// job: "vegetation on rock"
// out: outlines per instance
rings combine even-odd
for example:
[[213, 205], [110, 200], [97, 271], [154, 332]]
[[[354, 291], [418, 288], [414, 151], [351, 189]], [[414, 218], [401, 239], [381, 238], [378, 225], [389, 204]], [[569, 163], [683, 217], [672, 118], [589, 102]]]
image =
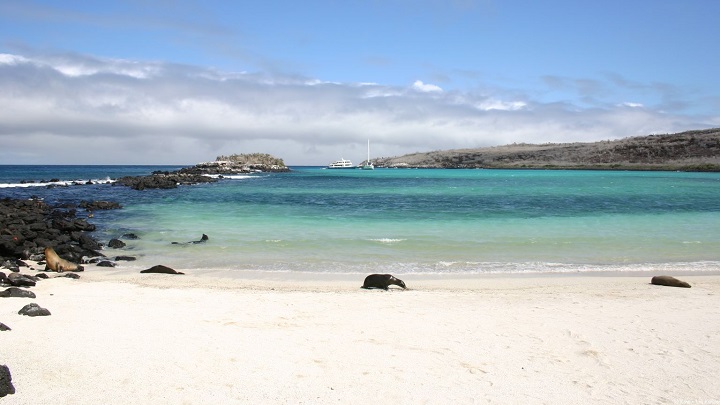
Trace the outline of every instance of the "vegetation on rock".
[[250, 154], [234, 154], [227, 156], [222, 155], [217, 157], [215, 161], [226, 161], [238, 164], [251, 165], [257, 165], [276, 166], [285, 167], [284, 160], [265, 153], [252, 153]]

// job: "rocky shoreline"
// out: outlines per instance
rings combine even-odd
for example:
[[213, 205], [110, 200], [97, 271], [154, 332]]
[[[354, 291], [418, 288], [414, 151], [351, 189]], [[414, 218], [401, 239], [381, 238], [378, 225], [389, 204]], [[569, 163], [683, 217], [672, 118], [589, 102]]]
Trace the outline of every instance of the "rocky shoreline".
[[[49, 246], [54, 247], [58, 254], [69, 261], [80, 262], [83, 257], [97, 257], [104, 256], [99, 251], [103, 246], [89, 234], [97, 228], [86, 220], [94, 210], [113, 209], [121, 208], [119, 204], [108, 202], [92, 202], [82, 201], [77, 205], [66, 204], [53, 207], [39, 199], [20, 200], [7, 198], [0, 200], [0, 263], [12, 271], [17, 271], [18, 261], [23, 259], [39, 261], [44, 259], [44, 249]], [[78, 216], [84, 209], [85, 218]]]
[[[29, 289], [46, 279], [63, 278], [79, 279], [84, 267], [78, 263], [93, 263], [101, 267], [115, 267], [115, 261], [136, 259], [131, 256], [120, 256], [110, 259], [100, 252], [104, 245], [90, 235], [97, 227], [78, 215], [83, 209], [89, 218], [94, 210], [121, 209], [120, 204], [104, 201], [82, 201], [76, 205], [67, 204], [52, 206], [39, 199], [30, 199], [26, 200], [5, 198], [0, 200], [0, 271], [0, 287], [5, 287], [0, 292], [0, 299], [11, 298], [37, 298], [35, 293]], [[16, 393], [9, 368], [0, 364], [0, 397]], [[35, 303], [30, 303], [19, 309], [18, 315], [33, 317], [51, 315], [51, 311]], [[166, 266], [159, 265], [140, 271], [142, 273], [184, 274]], [[107, 245], [116, 248], [124, 247], [125, 243], [117, 239], [111, 239]], [[8, 321], [0, 318], [0, 332], [12, 331], [11, 327], [1, 321]], [[132, 233], [121, 237], [127, 239], [136, 238]]]
[[652, 135], [589, 143], [537, 144], [516, 144], [482, 148], [449, 150], [418, 153], [395, 157], [385, 157], [374, 159], [376, 167], [396, 168], [501, 169], [566, 169], [589, 170], [690, 171], [720, 171], [720, 128], [690, 131], [674, 134]]

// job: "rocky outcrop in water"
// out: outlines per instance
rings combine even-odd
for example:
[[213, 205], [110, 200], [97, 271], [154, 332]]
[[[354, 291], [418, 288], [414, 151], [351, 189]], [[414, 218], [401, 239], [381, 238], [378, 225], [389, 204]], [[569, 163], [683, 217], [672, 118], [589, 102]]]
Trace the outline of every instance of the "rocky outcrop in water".
[[495, 147], [439, 151], [412, 154], [398, 157], [374, 159], [376, 167], [411, 168], [442, 168], [557, 169], [645, 170], [720, 171], [720, 128], [713, 129], [690, 131], [675, 134], [654, 135], [591, 143], [537, 144], [515, 144]]
[[155, 171], [151, 175], [143, 176], [127, 176], [117, 179], [113, 185], [120, 185], [127, 186], [135, 190], [156, 189], [171, 189], [176, 188], [180, 185], [188, 185], [217, 182], [219, 180], [200, 174], [195, 174], [175, 172], [169, 172]]
[[192, 167], [180, 169], [178, 173], [194, 174], [217, 175], [228, 175], [259, 172], [289, 172], [290, 170], [284, 163], [282, 159], [276, 158], [268, 154], [254, 153], [252, 154], [235, 154], [227, 156], [218, 156], [215, 161], [200, 163]]
[[158, 171], [146, 176], [128, 176], [117, 179], [113, 185], [121, 185], [130, 187], [136, 190], [155, 189], [172, 189], [182, 185], [188, 185], [217, 182], [219, 177], [226, 175], [231, 175], [262, 172], [286, 172], [291, 171], [284, 164], [282, 159], [275, 158], [268, 154], [238, 154], [217, 157], [216, 161], [200, 163], [191, 167], [186, 167], [173, 172], [164, 171]]

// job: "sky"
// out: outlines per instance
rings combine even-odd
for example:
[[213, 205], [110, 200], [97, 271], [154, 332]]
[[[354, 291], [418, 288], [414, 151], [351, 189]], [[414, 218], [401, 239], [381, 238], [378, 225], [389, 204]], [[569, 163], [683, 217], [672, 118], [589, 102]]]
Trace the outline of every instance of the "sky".
[[249, 1], [184, 0], [68, 1], [0, 0], [0, 164], [168, 164], [191, 165], [235, 153], [269, 153], [292, 165], [324, 165], [344, 157], [357, 164], [366, 158], [368, 140], [372, 157], [516, 143], [583, 142], [720, 127], [720, 0], [610, 0], [589, 2], [573, 0], [277, 0]]

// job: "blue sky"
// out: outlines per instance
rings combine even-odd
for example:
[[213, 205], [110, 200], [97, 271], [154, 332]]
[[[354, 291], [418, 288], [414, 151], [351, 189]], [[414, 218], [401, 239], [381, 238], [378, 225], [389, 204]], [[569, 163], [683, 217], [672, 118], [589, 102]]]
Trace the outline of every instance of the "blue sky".
[[193, 164], [221, 154], [267, 152], [282, 158], [289, 164], [323, 165], [344, 156], [358, 163], [364, 158], [366, 141], [370, 138], [373, 156], [389, 156], [421, 151], [487, 146], [518, 142], [582, 142], [720, 126], [720, 51], [719, 1], [710, 0], [605, 2], [490, 0], [242, 1], [138, 1], [66, 2], [1, 0], [0, 15], [0, 163], [39, 164], [44, 163]]

